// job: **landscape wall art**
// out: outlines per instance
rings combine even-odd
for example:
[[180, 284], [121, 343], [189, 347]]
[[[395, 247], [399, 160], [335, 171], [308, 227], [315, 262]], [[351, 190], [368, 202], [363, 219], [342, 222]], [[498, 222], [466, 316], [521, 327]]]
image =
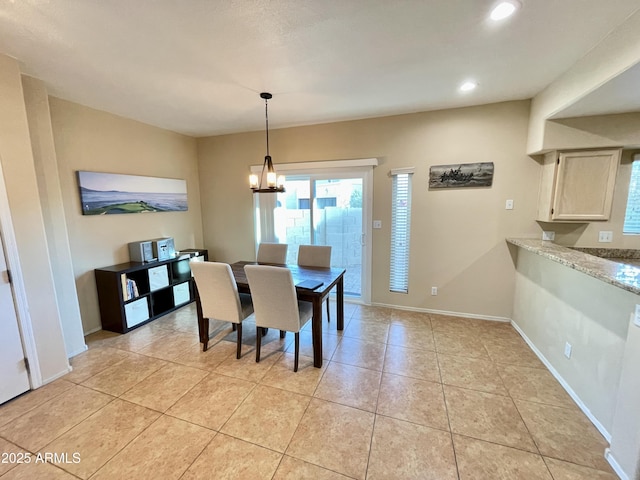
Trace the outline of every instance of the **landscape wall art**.
[[188, 211], [186, 180], [131, 175], [78, 171], [78, 181], [83, 215], [97, 215], [184, 211]]
[[429, 188], [444, 188], [467, 187], [487, 187], [492, 185], [494, 170], [494, 162], [484, 162], [480, 163], [473, 163], [430, 166]]

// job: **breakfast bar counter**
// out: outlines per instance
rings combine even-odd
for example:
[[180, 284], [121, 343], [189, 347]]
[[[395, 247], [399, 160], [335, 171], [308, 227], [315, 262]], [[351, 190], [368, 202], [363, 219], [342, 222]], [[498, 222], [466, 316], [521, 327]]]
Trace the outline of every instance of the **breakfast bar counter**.
[[[635, 266], [638, 261], [637, 256], [630, 252], [639, 252], [626, 250], [614, 249], [568, 248], [548, 241], [526, 238], [509, 238], [505, 240], [511, 244], [547, 258], [600, 280], [628, 291], [635, 294], [640, 294], [640, 268]], [[617, 253], [605, 253], [611, 251]]]
[[507, 238], [507, 242], [514, 262], [515, 272], [512, 324], [555, 376], [611, 446], [603, 453], [621, 479], [640, 479], [640, 376], [636, 373], [640, 360], [640, 268], [635, 266], [637, 251], [629, 250], [568, 248], [546, 241], [535, 239]]

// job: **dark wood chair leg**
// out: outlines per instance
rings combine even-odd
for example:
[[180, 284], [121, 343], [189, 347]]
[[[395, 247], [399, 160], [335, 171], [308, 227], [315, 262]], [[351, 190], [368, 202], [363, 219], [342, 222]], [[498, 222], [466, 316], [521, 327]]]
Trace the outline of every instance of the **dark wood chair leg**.
[[258, 364], [260, 360], [261, 340], [263, 334], [262, 333], [262, 327], [256, 327], [256, 361]]
[[197, 288], [194, 282], [194, 291], [196, 303], [197, 317], [198, 323], [199, 337], [200, 341], [203, 345], [203, 352], [207, 351], [208, 347], [209, 333], [209, 319], [204, 317], [203, 314], [201, 302]]
[[208, 348], [209, 334], [209, 318], [204, 318], [202, 321], [202, 325], [201, 340], [203, 344], [203, 352], [206, 352]]
[[330, 322], [330, 301], [329, 296], [327, 296], [326, 301], [327, 319], [328, 322]]
[[294, 372], [298, 372], [299, 354], [299, 332], [295, 332], [295, 341], [294, 368]]
[[235, 328], [237, 331], [237, 353], [236, 358], [239, 359], [241, 358], [241, 354], [242, 336], [242, 324], [240, 323], [238, 324], [233, 324]]
[[280, 338], [283, 339], [284, 339], [286, 335], [286, 331], [282, 330], [280, 330]]
[[237, 328], [237, 324], [233, 323], [232, 324], [232, 331], [236, 331]]

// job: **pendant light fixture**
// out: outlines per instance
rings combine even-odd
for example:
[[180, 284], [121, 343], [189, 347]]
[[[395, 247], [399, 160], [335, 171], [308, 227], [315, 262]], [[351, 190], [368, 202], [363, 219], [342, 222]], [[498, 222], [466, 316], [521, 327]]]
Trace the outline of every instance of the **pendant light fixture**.
[[[250, 187], [254, 193], [284, 192], [284, 176], [277, 177], [269, 151], [269, 140], [268, 117], [268, 100], [272, 98], [272, 93], [264, 92], [259, 95], [260, 97], [265, 100], [265, 113], [266, 135], [266, 156], [265, 156], [261, 174], [259, 178], [256, 174], [251, 174], [249, 178]], [[267, 173], [266, 178], [267, 185], [264, 189], [262, 186], [262, 182], [264, 177], [265, 169]]]

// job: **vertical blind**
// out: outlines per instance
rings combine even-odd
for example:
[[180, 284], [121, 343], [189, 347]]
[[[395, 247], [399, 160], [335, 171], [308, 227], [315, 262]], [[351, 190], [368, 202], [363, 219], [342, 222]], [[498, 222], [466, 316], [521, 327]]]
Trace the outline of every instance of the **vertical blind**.
[[637, 159], [633, 161], [627, 204], [623, 229], [623, 234], [640, 234], [640, 160]]
[[391, 232], [390, 273], [390, 292], [408, 293], [410, 238], [411, 210], [411, 182], [413, 169], [400, 169], [391, 171], [392, 183], [392, 209]]

